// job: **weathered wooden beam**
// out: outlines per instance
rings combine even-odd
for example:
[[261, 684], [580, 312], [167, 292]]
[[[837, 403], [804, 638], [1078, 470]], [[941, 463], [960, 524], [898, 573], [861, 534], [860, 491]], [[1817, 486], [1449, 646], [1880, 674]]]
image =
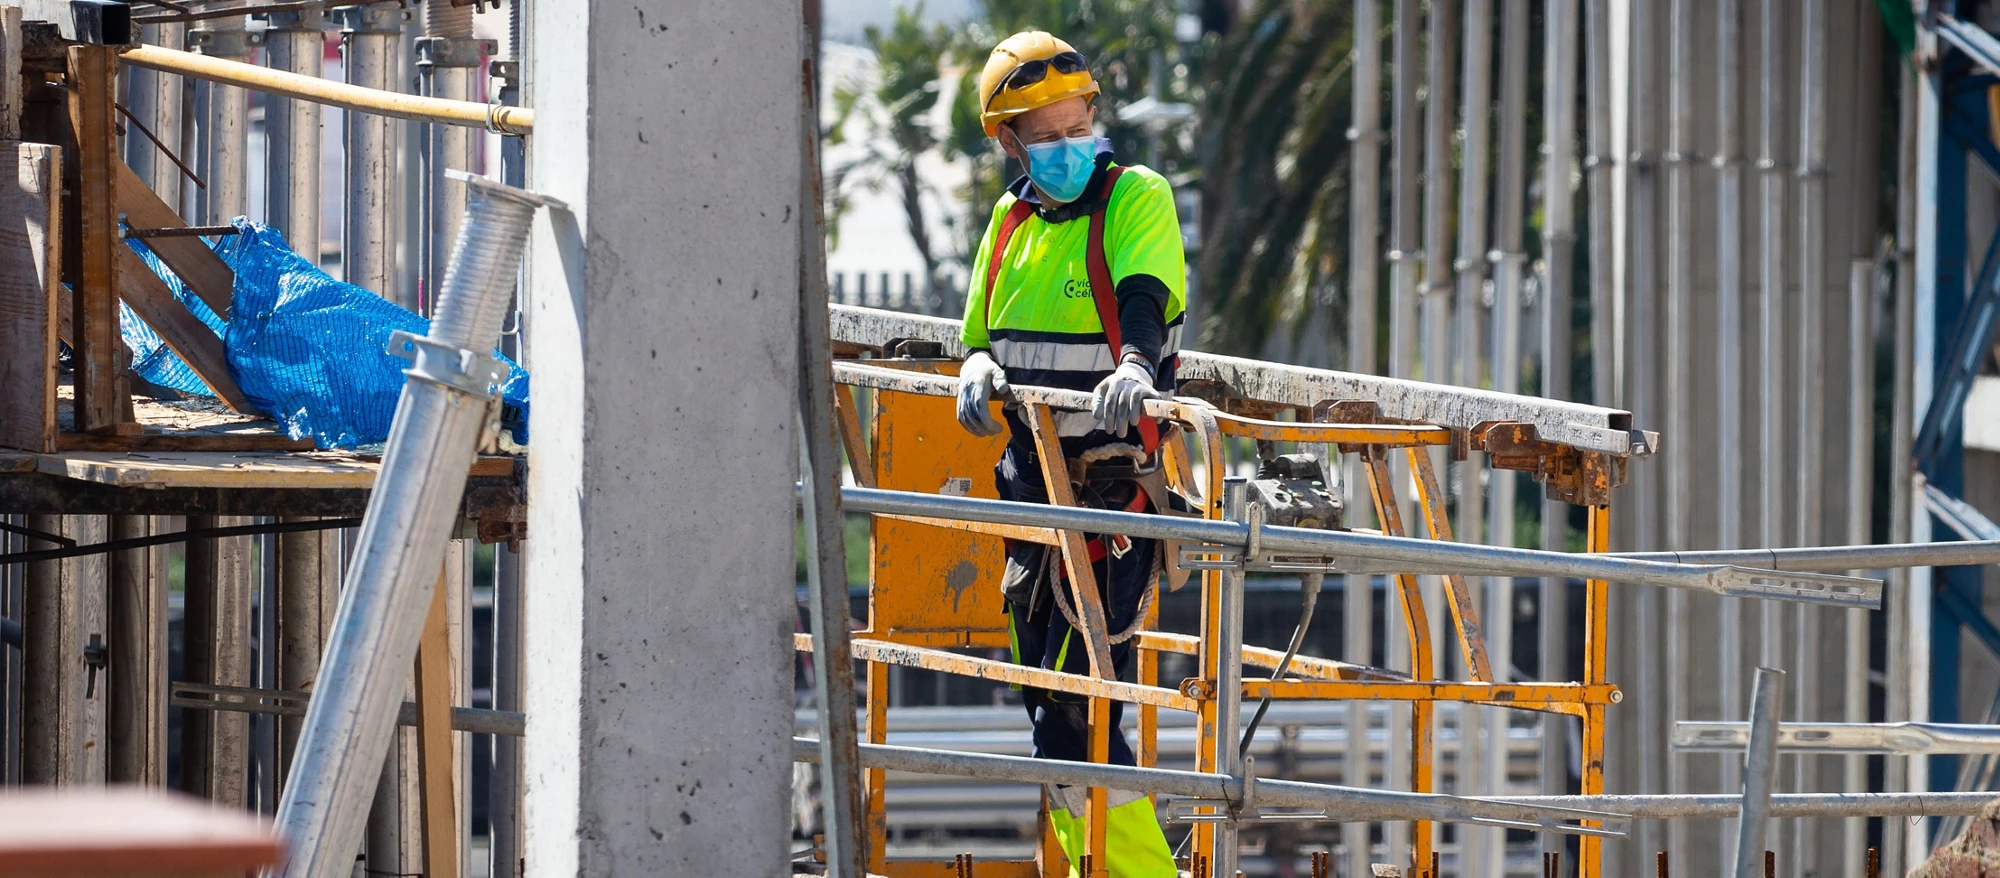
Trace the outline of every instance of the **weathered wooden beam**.
[[118, 378], [124, 367], [117, 305], [119, 263], [115, 252], [123, 246], [119, 236], [116, 175], [112, 173], [117, 145], [115, 116], [116, 50], [104, 46], [78, 45], [69, 47], [68, 100], [74, 155], [75, 198], [79, 213], [79, 270], [75, 279], [74, 354], [76, 428], [85, 432], [118, 432], [122, 422]]
[[225, 405], [237, 412], [257, 412], [234, 381], [228, 368], [225, 349], [222, 340], [173, 295], [171, 288], [149, 268], [139, 255], [128, 247], [120, 246], [118, 250], [120, 294], [123, 299], [210, 388]]
[[61, 151], [57, 146], [0, 141], [0, 169], [13, 169], [0, 178], [0, 446], [47, 452], [56, 451], [57, 431], [58, 336], [62, 322], [60, 272]]
[[440, 574], [419, 644], [416, 666], [417, 726], [420, 806], [422, 812], [423, 872], [431, 878], [455, 878], [459, 875], [457, 822], [455, 818], [454, 776], [457, 768], [451, 724], [452, 692], [452, 654], [448, 618], [448, 577]]
[[[231, 309], [234, 273], [201, 237], [155, 237], [144, 242], [189, 289], [218, 315], [226, 317]], [[124, 162], [115, 160], [113, 169], [117, 179], [118, 210], [125, 214], [127, 222], [135, 228], [184, 228], [187, 224], [176, 209], [165, 202]]]

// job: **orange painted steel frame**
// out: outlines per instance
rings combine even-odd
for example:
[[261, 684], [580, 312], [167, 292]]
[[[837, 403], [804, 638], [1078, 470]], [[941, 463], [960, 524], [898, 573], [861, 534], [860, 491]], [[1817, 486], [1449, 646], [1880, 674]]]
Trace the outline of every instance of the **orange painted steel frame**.
[[[1092, 757], [1106, 754], [1110, 698], [1136, 704], [1139, 765], [1156, 765], [1159, 707], [1193, 710], [1198, 716], [1197, 771], [1213, 771], [1221, 572], [1203, 571], [1200, 637], [1154, 633], [1159, 611], [1155, 600], [1137, 637], [1138, 675], [1133, 685], [1050, 671], [1006, 668], [1001, 662], [949, 653], [944, 649], [1003, 650], [1010, 644], [998, 581], [1004, 562], [1000, 536], [1046, 543], [1080, 557], [1082, 536], [1048, 529], [991, 527], [878, 515], [871, 524], [868, 626], [857, 636], [856, 653], [867, 664], [866, 741], [885, 744], [890, 666], [899, 665], [1045, 687], [1091, 697]], [[1577, 716], [1583, 723], [1583, 795], [1602, 793], [1606, 708], [1622, 697], [1606, 680], [1607, 583], [1587, 583], [1584, 680], [1579, 683], [1493, 683], [1476, 608], [1461, 576], [1444, 576], [1450, 610], [1470, 682], [1437, 681], [1427, 613], [1415, 575], [1394, 575], [1413, 664], [1407, 675], [1319, 660], [1296, 663], [1288, 680], [1244, 679], [1244, 698], [1410, 702], [1412, 790], [1434, 790], [1434, 704], [1455, 701]], [[1406, 453], [1430, 539], [1453, 539], [1429, 447], [1450, 444], [1449, 432], [1435, 427], [1263, 421], [1227, 414], [1195, 400], [1177, 400], [1169, 409], [1184, 441], [1162, 444], [1169, 482], [1209, 518], [1220, 519], [1225, 436], [1320, 444], [1360, 455], [1383, 533], [1406, 536], [1388, 464], [1391, 448]], [[873, 397], [870, 442], [863, 442], [859, 400], [840, 393], [844, 445], [857, 483], [887, 489], [995, 498], [991, 464], [999, 459], [1005, 437], [974, 437], [956, 424], [955, 403], [933, 382], [915, 389], [847, 388]], [[955, 875], [955, 862], [886, 861], [885, 772], [869, 768], [864, 781], [873, 872], [897, 878]], [[979, 863], [979, 875], [998, 878], [1067, 876], [1069, 869], [1043, 814], [1036, 860]], [[1094, 587], [1076, 588], [1071, 597], [1087, 625], [1094, 669], [1103, 674], [1103, 612]], [[1103, 853], [1105, 792], [1092, 789], [1086, 822], [1092, 875], [1108, 875]], [[1158, 686], [1159, 653], [1194, 653], [1200, 676], [1172, 688]], [[1591, 505], [1588, 516], [1588, 552], [1608, 552], [1609, 506]], [[1057, 460], [1047, 407], [1032, 404], [1027, 413], [1045, 460]], [[1428, 863], [1433, 846], [1431, 825], [1417, 821], [1411, 831], [1411, 865]], [[1601, 878], [1601, 839], [1582, 838], [1579, 878]], [[1212, 860], [1215, 825], [1197, 823], [1191, 848], [1194, 863]], [[870, 361], [944, 377], [957, 371], [955, 361]], [[1270, 669], [1276, 658], [1246, 646], [1246, 664]], [[1090, 566], [1071, 563], [1072, 582], [1089, 587]]]

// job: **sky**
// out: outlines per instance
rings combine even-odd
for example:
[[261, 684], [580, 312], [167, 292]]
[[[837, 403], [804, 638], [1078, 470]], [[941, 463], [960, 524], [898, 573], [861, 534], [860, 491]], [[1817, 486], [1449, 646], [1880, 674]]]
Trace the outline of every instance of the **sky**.
[[[861, 41], [864, 27], [870, 24], [886, 26], [893, 21], [894, 10], [898, 7], [916, 5], [910, 0], [824, 0], [822, 8], [822, 31], [825, 38], [831, 41], [857, 43]], [[925, 0], [923, 7], [926, 20], [952, 22], [963, 21], [975, 8], [977, 0]]]

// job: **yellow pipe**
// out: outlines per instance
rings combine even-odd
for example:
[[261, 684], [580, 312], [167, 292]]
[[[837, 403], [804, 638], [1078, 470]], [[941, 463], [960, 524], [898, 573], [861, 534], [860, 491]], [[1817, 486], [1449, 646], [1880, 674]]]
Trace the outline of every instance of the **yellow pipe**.
[[534, 115], [531, 108], [495, 105], [409, 95], [372, 89], [198, 54], [142, 44], [121, 53], [121, 60], [133, 66], [254, 89], [277, 95], [373, 114], [403, 119], [490, 129], [508, 134], [526, 134], [532, 132]]

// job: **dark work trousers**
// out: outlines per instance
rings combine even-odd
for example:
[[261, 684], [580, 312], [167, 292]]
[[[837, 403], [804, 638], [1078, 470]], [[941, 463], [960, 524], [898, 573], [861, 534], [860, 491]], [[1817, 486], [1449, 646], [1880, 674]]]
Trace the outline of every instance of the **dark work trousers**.
[[[1041, 558], [1039, 570], [1030, 574], [1034, 582], [1009, 589], [1008, 604], [1017, 663], [1082, 675], [1090, 674], [1088, 651], [1081, 632], [1075, 632], [1055, 604], [1052, 589], [1060, 588], [1076, 613], [1065, 574], [1059, 582], [1052, 570], [1061, 570], [1060, 553], [1056, 548], [1009, 542], [1009, 561]], [[1110, 635], [1130, 627], [1146, 590], [1154, 585], [1156, 540], [1102, 537], [1106, 556], [1092, 564]], [[1023, 701], [1034, 727], [1034, 757], [1074, 761], [1089, 761], [1089, 704], [1084, 696], [1023, 687]], [[1078, 493], [1079, 505], [1123, 510], [1140, 489], [1130, 480], [1087, 484]], [[1128, 766], [1136, 764], [1135, 755], [1121, 731], [1123, 702], [1110, 703], [1109, 763]], [[1031, 484], [1002, 477], [1000, 491], [1003, 499], [1046, 503], [1038, 478]], [[1119, 679], [1130, 679], [1135, 644], [1129, 640], [1111, 647], [1111, 659]]]

